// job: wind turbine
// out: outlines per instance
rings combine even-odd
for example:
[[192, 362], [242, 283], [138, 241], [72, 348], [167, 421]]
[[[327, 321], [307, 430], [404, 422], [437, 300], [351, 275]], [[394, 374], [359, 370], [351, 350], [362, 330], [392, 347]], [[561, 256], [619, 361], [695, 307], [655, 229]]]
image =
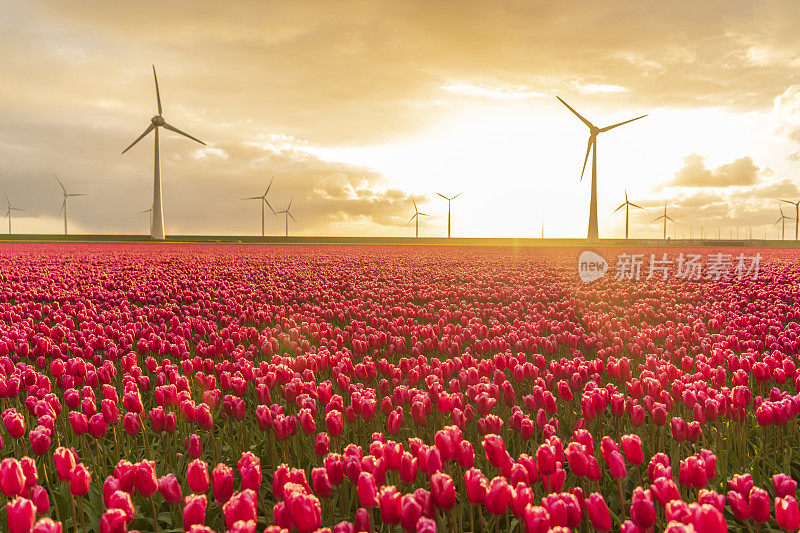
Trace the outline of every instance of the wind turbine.
[[288, 237], [288, 218], [291, 217], [293, 221], [297, 222], [290, 212], [290, 209], [293, 201], [292, 197], [286, 209], [278, 212], [275, 214], [285, 214], [285, 236]]
[[438, 195], [448, 201], [448, 238], [452, 237], [451, 236], [451, 217], [450, 202], [454, 199], [464, 193], [462, 192], [450, 198], [449, 198], [445, 196], [440, 193], [435, 193]]
[[149, 213], [150, 215], [149, 217], [150, 231], [152, 234], [153, 219], [152, 212], [153, 214], [153, 209], [151, 206], [150, 208], [139, 212], [137, 213], [140, 214]]
[[785, 220], [791, 220], [792, 218], [793, 217], [788, 217], [783, 213], [782, 208], [779, 208], [780, 214], [781, 212], [781, 216], [773, 225], [773, 226], [778, 225], [776, 224], [781, 223], [781, 240], [785, 240]]
[[264, 194], [259, 196], [244, 198], [244, 200], [262, 200], [261, 205], [261, 236], [264, 237], [265, 235], [265, 210], [264, 205], [268, 206], [273, 213], [273, 214], [277, 214], [269, 203], [266, 198], [268, 194], [275, 177], [273, 177], [268, 185]]
[[591, 193], [590, 210], [587, 239], [595, 242], [598, 238], [597, 199], [597, 138], [598, 134], [645, 117], [644, 115], [608, 126], [601, 128], [597, 127], [581, 115], [561, 98], [557, 96], [557, 99], [582, 121], [590, 129], [590, 134], [585, 158], [580, 180], [582, 181], [590, 151], [592, 152], [592, 176]]
[[[655, 222], [659, 220], [663, 219], [663, 239], [666, 240], [666, 228], [668, 219], [674, 223], [678, 223], [676, 221], [667, 215], [667, 205], [665, 201], [664, 214], [652, 220], [651, 223]], [[674, 234], [673, 237], [674, 239]]]
[[408, 222], [409, 223], [413, 220], [417, 219], [416, 220], [416, 238], [420, 237], [419, 236], [419, 217], [422, 216], [430, 216], [430, 215], [420, 212], [419, 212], [415, 202], [413, 198], [412, 197], [412, 202], [414, 206], [415, 212], [415, 213]]
[[626, 220], [625, 231], [625, 239], [628, 239], [629, 229], [629, 207], [632, 206], [644, 210], [644, 208], [636, 204], [629, 202], [627, 195], [627, 191], [625, 191], [625, 202], [618, 207], [614, 212], [615, 213], [624, 207], [625, 207]]
[[135, 145], [150, 132], [154, 131], [155, 138], [154, 147], [154, 177], [153, 222], [151, 229], [151, 238], [158, 240], [165, 240], [163, 209], [161, 179], [160, 162], [159, 126], [172, 131], [199, 143], [205, 145], [205, 143], [167, 123], [162, 116], [162, 108], [156, 73], [153, 65], [153, 71], [157, 98], [158, 114], [152, 117], [150, 124], [141, 135], [122, 152], [123, 154]]
[[63, 195], [63, 200], [59, 214], [63, 211], [64, 215], [64, 234], [67, 235], [67, 198], [72, 197], [83, 196], [87, 194], [83, 193], [67, 193], [67, 192], [63, 184], [55, 174], [53, 175], [62, 189]]
[[788, 200], [779, 200], [787, 203], [794, 205], [796, 210], [795, 223], [795, 240], [798, 240], [798, 225], [800, 222], [800, 201], [793, 202]]
[[10, 236], [12, 232], [11, 228], [12, 228], [11, 224], [12, 220], [12, 211], [25, 211], [21, 209], [11, 206], [10, 201], [5, 193], [4, 193], [7, 203], [7, 209], [5, 217], [8, 218], [8, 232]]

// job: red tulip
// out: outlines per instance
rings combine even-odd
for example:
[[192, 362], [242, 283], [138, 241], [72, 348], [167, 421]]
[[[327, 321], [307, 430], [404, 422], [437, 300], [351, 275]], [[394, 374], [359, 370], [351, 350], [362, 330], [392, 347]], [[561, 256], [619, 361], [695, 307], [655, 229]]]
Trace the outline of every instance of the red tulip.
[[206, 495], [202, 494], [202, 495], [191, 494], [186, 496], [184, 500], [183, 519], [183, 530], [188, 532], [193, 524], [204, 525], [207, 506], [207, 500]]
[[37, 515], [44, 515], [49, 511], [50, 505], [49, 496], [46, 489], [40, 485], [36, 485], [30, 488], [30, 498], [36, 507]]
[[360, 503], [364, 507], [374, 507], [378, 505], [377, 494], [377, 487], [374, 477], [371, 473], [362, 471], [358, 476], [357, 485], [357, 491]]
[[502, 477], [495, 477], [490, 482], [485, 504], [487, 511], [495, 515], [500, 515], [506, 512], [511, 499], [511, 489], [507, 483], [506, 479]]
[[88, 493], [91, 482], [91, 476], [88, 470], [81, 462], [75, 466], [72, 472], [70, 480], [70, 491], [73, 496], [83, 496]]
[[627, 462], [636, 465], [641, 464], [644, 460], [644, 455], [642, 449], [642, 442], [640, 437], [634, 433], [629, 435], [623, 435], [621, 439], [621, 445]]
[[174, 474], [170, 473], [158, 479], [158, 489], [163, 498], [168, 504], [173, 505], [180, 503], [183, 499], [183, 493], [180, 484]]
[[135, 465], [134, 485], [137, 491], [143, 496], [149, 498], [158, 490], [158, 485], [155, 466], [155, 462], [145, 459]]
[[633, 493], [630, 511], [632, 521], [638, 526], [646, 530], [652, 526], [655, 522], [655, 510], [651, 494], [649, 490], [643, 490], [638, 486]]
[[722, 512], [712, 505], [706, 504], [701, 505], [691, 504], [695, 507], [692, 523], [696, 531], [702, 533], [727, 533], [728, 527], [723, 516]]
[[431, 476], [431, 494], [434, 504], [437, 508], [447, 510], [452, 508], [455, 504], [456, 494], [454, 482], [450, 476], [440, 471], [438, 471]]
[[55, 450], [53, 455], [56, 468], [57, 477], [62, 481], [69, 481], [71, 478], [71, 474], [76, 464], [76, 459], [72, 452], [66, 448], [60, 447]]
[[330, 450], [330, 439], [326, 432], [321, 432], [317, 434], [315, 442], [315, 451], [317, 455], [321, 457], [326, 455]]
[[127, 492], [121, 491], [116, 491], [110, 496], [108, 508], [115, 508], [124, 511], [126, 517], [125, 521], [129, 523], [135, 518], [135, 509], [130, 496]]
[[125, 513], [122, 509], [110, 508], [105, 511], [101, 517], [100, 522], [100, 533], [127, 533], [127, 518]]
[[0, 463], [0, 489], [6, 496], [11, 497], [19, 495], [26, 486], [26, 479], [21, 462], [14, 458], [5, 458]]
[[7, 512], [7, 524], [9, 529], [9, 533], [30, 533], [33, 527], [36, 515], [36, 509], [33, 503], [29, 500], [18, 496], [6, 504]]
[[786, 530], [795, 531], [800, 527], [800, 516], [797, 502], [793, 496], [788, 496], [784, 497], [777, 497], [775, 501], [775, 517], [777, 522], [780, 527]]
[[63, 530], [61, 522], [57, 522], [48, 517], [43, 517], [38, 520], [34, 525], [30, 533], [62, 533]]
[[530, 505], [526, 507], [524, 516], [525, 528], [526, 533], [546, 533], [550, 531], [550, 517], [548, 511], [543, 507]]
[[245, 489], [239, 492], [234, 493], [227, 503], [223, 506], [223, 510], [225, 517], [227, 526], [230, 527], [236, 522], [240, 520], [256, 520], [256, 493], [250, 489]]
[[604, 499], [600, 493], [595, 492], [589, 495], [589, 496], [585, 501], [585, 506], [592, 525], [597, 531], [610, 531], [612, 527], [612, 522], [609, 509]]
[[262, 481], [262, 477], [260, 459], [250, 452], [245, 452], [239, 460], [238, 465], [241, 481], [241, 490], [249, 489], [255, 491], [260, 489]]
[[199, 459], [196, 459], [190, 463], [187, 468], [186, 478], [191, 491], [196, 494], [204, 493], [208, 490], [210, 482], [207, 463]]
[[326, 469], [322, 467], [313, 468], [311, 472], [311, 477], [314, 490], [320, 497], [327, 498], [332, 495], [334, 488], [327, 473]]
[[402, 512], [402, 496], [394, 486], [388, 486], [381, 489], [379, 493], [378, 498], [380, 509], [381, 521], [387, 524], [395, 524], [400, 523]]
[[772, 481], [776, 497], [784, 497], [789, 496], [796, 497], [797, 482], [795, 481], [789, 476], [785, 474], [776, 474], [772, 476]]
[[211, 475], [212, 481], [213, 496], [217, 505], [221, 507], [228, 501], [233, 492], [234, 486], [234, 480], [233, 469], [221, 463], [219, 463], [213, 470]]

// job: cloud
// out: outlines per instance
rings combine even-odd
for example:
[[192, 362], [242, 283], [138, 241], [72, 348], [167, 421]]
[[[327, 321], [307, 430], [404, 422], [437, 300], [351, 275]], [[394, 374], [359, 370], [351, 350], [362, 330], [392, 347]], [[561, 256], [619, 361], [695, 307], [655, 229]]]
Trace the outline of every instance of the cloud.
[[530, 87], [525, 86], [517, 87], [488, 87], [475, 85], [467, 83], [456, 83], [443, 86], [440, 88], [449, 92], [471, 96], [476, 96], [501, 100], [524, 100], [532, 98], [539, 98], [548, 97], [548, 95], [542, 92], [530, 90]]
[[741, 157], [730, 163], [724, 164], [713, 170], [707, 168], [703, 156], [695, 153], [685, 157], [683, 167], [676, 172], [673, 180], [666, 185], [681, 187], [723, 187], [755, 185], [758, 181], [760, 168], [754, 164], [750, 156]]

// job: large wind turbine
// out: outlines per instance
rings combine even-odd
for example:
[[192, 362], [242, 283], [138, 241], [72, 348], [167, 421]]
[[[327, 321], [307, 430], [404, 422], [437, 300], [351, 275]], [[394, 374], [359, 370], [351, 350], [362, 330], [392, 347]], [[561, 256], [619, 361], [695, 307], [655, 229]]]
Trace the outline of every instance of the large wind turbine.
[[274, 179], [274, 176], [268, 185], [264, 194], [259, 196], [244, 198], [244, 200], [263, 200], [260, 202], [261, 206], [261, 236], [264, 237], [265, 235], [265, 204], [269, 207], [273, 214], [277, 214], [269, 203], [266, 198], [268, 194]]
[[10, 236], [12, 232], [11, 218], [12, 220], [12, 211], [25, 211], [21, 209], [11, 206], [10, 201], [5, 193], [4, 194], [5, 198], [7, 202], [7, 209], [5, 217], [8, 218], [8, 232]]
[[415, 202], [413, 198], [412, 197], [412, 202], [414, 206], [415, 212], [415, 213], [408, 222], [409, 223], [414, 220], [416, 219], [416, 238], [420, 237], [419, 236], [419, 220], [420, 216], [430, 216], [430, 215], [420, 212], [419, 212]]
[[780, 201], [794, 205], [796, 210], [795, 223], [795, 240], [798, 240], [798, 224], [800, 224], [800, 201], [793, 202], [788, 200], [782, 200]]
[[676, 221], [667, 215], [667, 203], [665, 202], [664, 210], [664, 214], [652, 220], [651, 223], [655, 222], [659, 220], [663, 219], [663, 239], [666, 240], [666, 228], [668, 219], [674, 223], [678, 223]]
[[294, 222], [297, 222], [290, 212], [290, 209], [292, 205], [293, 199], [292, 197], [286, 209], [278, 212], [275, 214], [285, 214], [285, 236], [288, 237], [288, 218], [291, 217]]
[[153, 209], [151, 206], [150, 208], [142, 211], [138, 212], [138, 214], [142, 214], [149, 213], [149, 221], [150, 231], [152, 234], [153, 219], [152, 212], [153, 214]]
[[61, 188], [63, 193], [63, 199], [61, 207], [58, 214], [64, 213], [64, 234], [67, 235], [68, 234], [67, 227], [67, 222], [68, 218], [67, 213], [67, 199], [70, 197], [74, 197], [87, 195], [84, 193], [67, 193], [67, 192], [63, 184], [55, 174], [54, 176]]
[[451, 205], [451, 201], [459, 196], [464, 193], [459, 193], [453, 197], [449, 198], [445, 196], [440, 193], [435, 193], [438, 195], [448, 201], [448, 238], [452, 237], [451, 236], [451, 211], [450, 207]]
[[166, 122], [162, 116], [162, 108], [158, 86], [156, 72], [153, 65], [153, 71], [157, 98], [158, 114], [151, 118], [151, 123], [141, 135], [122, 152], [123, 154], [136, 144], [150, 132], [154, 131], [155, 138], [154, 165], [153, 223], [151, 229], [151, 239], [162, 240], [165, 238], [161, 180], [160, 159], [159, 126], [172, 131], [199, 143], [205, 145], [202, 141], [172, 126]]
[[628, 239], [629, 229], [629, 207], [632, 206], [644, 210], [645, 208], [633, 203], [629, 202], [627, 195], [627, 191], [625, 191], [625, 202], [618, 207], [614, 212], [615, 213], [624, 207], [625, 207], [626, 220], [625, 231], [625, 239]]
[[560, 102], [565, 106], [574, 114], [589, 128], [590, 132], [585, 159], [581, 175], [581, 182], [587, 164], [590, 151], [592, 152], [592, 178], [591, 191], [590, 212], [588, 228], [587, 239], [595, 242], [598, 238], [597, 197], [597, 138], [598, 134], [645, 117], [644, 115], [628, 120], [601, 128], [596, 127], [562, 99], [557, 97]]
[[782, 208], [779, 208], [779, 209], [781, 216], [773, 225], [773, 227], [779, 223], [781, 223], [781, 240], [785, 240], [785, 222], [787, 219], [791, 221], [792, 217], [788, 217], [783, 213]]

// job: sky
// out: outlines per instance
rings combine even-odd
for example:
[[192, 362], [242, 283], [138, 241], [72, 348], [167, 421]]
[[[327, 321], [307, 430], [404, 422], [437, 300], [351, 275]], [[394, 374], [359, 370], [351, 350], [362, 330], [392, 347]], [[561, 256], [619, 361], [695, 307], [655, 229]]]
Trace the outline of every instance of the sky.
[[[800, 6], [796, 1], [574, 1], [568, 2], [411, 0], [277, 1], [73, 2], [5, 0], [0, 21], [0, 188], [14, 207], [14, 233], [62, 233], [60, 178], [70, 192], [87, 194], [68, 200], [70, 233], [145, 234], [153, 195], [153, 134], [122, 155], [157, 112], [152, 65], [157, 69], [165, 121], [205, 142], [206, 146], [161, 129], [161, 165], [167, 234], [261, 234], [260, 202], [242, 198], [260, 195], [274, 177], [268, 200], [277, 212], [293, 202], [289, 234], [414, 236], [412, 198], [428, 217], [421, 217], [420, 236], [446, 236], [448, 203], [435, 193], [452, 196], [452, 236], [481, 237], [550, 237], [585, 237], [589, 212], [591, 172], [580, 178], [589, 130], [555, 98], [559, 96], [599, 127], [647, 114], [645, 118], [598, 136], [598, 202], [600, 237], [624, 235], [624, 197], [646, 209], [630, 211], [631, 237], [659, 237], [663, 227], [652, 220], [668, 208], [670, 236], [731, 235], [779, 238], [779, 205], [792, 217], [796, 208], [777, 199], [800, 200], [800, 42], [795, 35]], [[285, 220], [268, 212], [266, 234], [283, 234]]]

